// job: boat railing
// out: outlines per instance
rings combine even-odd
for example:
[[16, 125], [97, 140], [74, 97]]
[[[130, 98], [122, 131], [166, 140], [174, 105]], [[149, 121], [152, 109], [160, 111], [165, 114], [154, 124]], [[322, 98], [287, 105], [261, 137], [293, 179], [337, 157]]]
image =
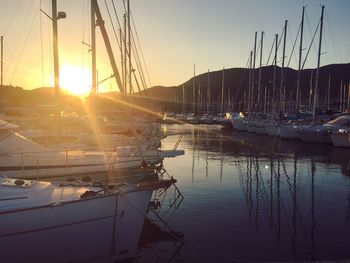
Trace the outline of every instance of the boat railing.
[[[50, 166], [65, 167], [67, 168], [71, 166], [81, 165], [98, 164], [103, 164], [108, 165], [112, 162], [111, 157], [115, 155], [113, 151], [107, 152], [97, 152], [93, 154], [87, 151], [67, 150], [63, 151], [56, 151], [34, 152], [20, 152], [10, 153], [6, 155], [11, 156], [11, 166], [19, 167], [24, 171], [26, 167], [35, 168], [39, 170], [44, 169]], [[84, 158], [89, 156], [93, 158]], [[4, 168], [7, 166], [4, 164]]]

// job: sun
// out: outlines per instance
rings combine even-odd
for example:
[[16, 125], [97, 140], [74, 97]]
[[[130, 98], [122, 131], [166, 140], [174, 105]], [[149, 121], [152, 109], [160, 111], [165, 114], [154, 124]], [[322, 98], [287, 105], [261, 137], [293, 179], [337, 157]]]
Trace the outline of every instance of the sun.
[[86, 96], [90, 93], [91, 89], [91, 73], [90, 73], [86, 70], [85, 70], [78, 66], [65, 64], [61, 66], [60, 71], [60, 75], [59, 79], [60, 83], [60, 87], [65, 90], [72, 94], [80, 96]]

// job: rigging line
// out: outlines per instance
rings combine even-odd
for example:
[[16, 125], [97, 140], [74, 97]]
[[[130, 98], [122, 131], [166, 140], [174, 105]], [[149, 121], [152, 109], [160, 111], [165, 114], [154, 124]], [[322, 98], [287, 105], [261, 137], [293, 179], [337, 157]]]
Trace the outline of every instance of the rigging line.
[[[38, 14], [40, 9], [38, 8], [34, 16], [31, 24], [26, 36], [25, 41], [25, 42], [22, 48], [18, 59], [15, 66], [12, 77], [11, 76], [10, 83], [11, 83], [17, 70], [18, 65], [20, 60], [21, 60], [23, 53], [24, 50], [28, 41], [30, 33], [31, 33], [33, 26]], [[40, 2], [39, 3], [40, 5]]]
[[84, 42], [85, 40], [86, 30], [84, 30], [88, 27], [87, 24], [88, 19], [89, 11], [91, 7], [91, 6], [85, 3], [89, 0], [84, 0], [83, 3], [82, 17], [83, 21], [82, 28], [82, 38]]
[[[244, 72], [240, 80], [240, 83], [238, 87], [238, 90], [235, 94], [234, 100], [234, 104], [235, 104], [237, 99], [239, 93], [240, 95], [243, 84], [244, 80], [246, 76], [247, 71], [245, 70], [244, 71]], [[248, 55], [248, 59], [245, 67], [246, 68], [244, 69], [248, 68], [250, 60], [250, 55]]]
[[[42, 21], [42, 15], [40, 12], [39, 16], [40, 24], [40, 43], [41, 59], [41, 69], [42, 73], [41, 71], [42, 77], [42, 84], [40, 85], [44, 86], [44, 67], [43, 50], [43, 38]], [[42, 4], [42, 0], [40, 0], [40, 9], [41, 11]]]
[[[135, 61], [137, 65], [139, 72], [140, 77], [144, 87], [144, 89], [147, 85], [144, 76], [143, 68], [141, 62], [140, 57], [138, 51], [137, 45], [136, 44], [133, 32], [132, 31], [131, 37], [132, 35], [132, 41], [133, 45], [132, 46], [133, 52], [135, 59]], [[136, 31], [136, 27], [134, 25], [134, 31]], [[141, 46], [139, 46], [140, 51], [141, 50]]]
[[116, 8], [113, 0], [111, 0], [113, 7], [114, 12], [116, 17], [119, 28], [121, 31], [122, 26], [121, 28], [121, 24], [119, 18], [117, 14]]
[[139, 70], [139, 75], [143, 85], [144, 90], [145, 89], [147, 85], [146, 82], [144, 75], [143, 68], [141, 62], [140, 57], [138, 53], [138, 47], [142, 52], [141, 47], [142, 46], [137, 47], [134, 35], [134, 30], [136, 33], [136, 28], [135, 24], [133, 20], [132, 13], [130, 13], [131, 18], [133, 23], [133, 31], [131, 31], [132, 53], [133, 52], [135, 62], [137, 66], [138, 72]]
[[[144, 90], [146, 86], [146, 80], [145, 82], [144, 75], [142, 65], [141, 66], [139, 55], [138, 53], [136, 44], [135, 39], [133, 33], [133, 31], [131, 31], [131, 40], [132, 46], [131, 44], [132, 49], [132, 53], [133, 55], [134, 61], [138, 70], [139, 75], [141, 79], [143, 86]], [[135, 24], [133, 30], [135, 31], [136, 29]]]
[[119, 49], [121, 49], [121, 44], [117, 36], [116, 30], [111, 16], [109, 8], [107, 4], [106, 0], [104, 0], [104, 1], [107, 11], [110, 22], [112, 26], [114, 35], [116, 40], [118, 44]]
[[[84, 29], [88, 28], [88, 22], [87, 24], [89, 12], [91, 9], [91, 5], [87, 4], [87, 1], [89, 0], [83, 0], [82, 6], [83, 4], [82, 13], [82, 21], [83, 19], [82, 26], [82, 36], [81, 49], [82, 71], [81, 70], [82, 77], [84, 80], [85, 62], [85, 58], [84, 45], [83, 43], [85, 42], [86, 30]], [[89, 2], [91, 2], [90, 0]], [[89, 63], [88, 65], [90, 65]]]
[[[138, 42], [139, 46], [139, 48], [141, 51], [142, 57], [144, 64], [147, 75], [150, 85], [151, 85], [151, 83], [148, 70], [145, 61], [142, 50], [138, 36], [135, 23], [133, 17], [132, 12], [131, 15], [130, 13], [131, 21], [133, 24], [134, 30], [137, 37]], [[125, 1], [123, 1], [124, 11], [126, 12], [127, 10], [125, 5]], [[131, 34], [131, 36], [133, 40], [133, 42], [135, 42], [133, 34]], [[136, 48], [136, 45], [135, 46]]]
[[11, 17], [9, 22], [6, 27], [4, 31], [4, 36], [5, 36], [9, 28], [12, 23], [15, 16], [20, 6], [23, 1], [18, 1], [17, 5]]
[[[305, 10], [305, 15], [308, 26], [309, 32], [311, 36], [312, 33], [311, 25], [308, 15], [307, 10]], [[317, 56], [317, 49], [315, 45], [312, 46], [315, 53], [316, 58]], [[319, 21], [318, 26], [320, 23]]]
[[320, 22], [322, 21], [320, 21], [317, 26], [311, 41], [307, 52], [303, 63], [301, 69], [303, 69], [305, 65], [307, 59], [313, 43], [317, 32], [320, 25]]
[[[114, 25], [112, 21], [110, 13], [106, 0], [104, 0], [108, 13], [113, 29], [115, 37], [118, 43], [119, 49], [121, 49], [121, 44], [117, 37]], [[117, 18], [118, 24], [120, 27], [120, 22], [117, 15], [115, 7], [113, 0], [112, 2], [114, 11]], [[134, 61], [136, 64], [137, 69], [138, 67], [139, 75], [142, 71], [142, 68], [138, 66], [137, 60], [135, 58]], [[138, 56], [137, 51], [135, 55], [135, 51], [133, 45], [132, 48], [132, 52], [134, 55], [134, 57]], [[126, 49], [127, 55], [129, 55], [129, 51], [127, 50]], [[132, 39], [133, 41], [133, 36], [131, 33]], [[136, 77], [136, 75], [134, 74], [135, 76], [133, 77]], [[135, 43], [134, 40], [133, 43]], [[142, 80], [142, 77], [140, 74], [141, 77]], [[144, 85], [144, 80], [143, 83]]]
[[[288, 64], [287, 62], [287, 67], [289, 67], [290, 63], [292, 57], [294, 57], [296, 65], [297, 63], [294, 51], [298, 38], [301, 27], [301, 24], [300, 26], [296, 36], [292, 49], [291, 53], [289, 57]], [[290, 31], [290, 27], [288, 31], [289, 32], [289, 36], [291, 42], [292, 40], [291, 34]], [[289, 25], [288, 26], [289, 28]]]
[[[285, 31], [283, 26], [282, 33], [280, 35], [277, 47], [277, 50], [279, 50], [280, 45], [282, 41], [282, 40], [284, 37]], [[277, 63], [279, 61], [276, 61], [276, 65]], [[274, 59], [273, 62], [274, 64]]]
[[325, 10], [326, 22], [327, 26], [328, 24], [328, 30], [329, 28], [330, 35], [335, 53], [336, 59], [339, 61], [344, 62], [342, 54], [341, 53], [339, 58], [339, 55], [340, 51], [337, 45], [336, 37], [334, 33], [333, 27], [329, 18], [327, 10]]
[[[272, 51], [274, 50], [275, 42], [276, 41], [275, 38], [274, 38], [271, 48], [268, 58], [266, 64], [266, 66], [269, 65], [269, 61], [271, 57]], [[273, 65], [273, 62], [272, 63]]]
[[136, 31], [136, 27], [134, 21], [132, 13], [131, 15], [133, 24], [135, 28], [135, 32], [141, 55], [141, 56], [145, 69], [148, 80], [150, 86], [152, 86], [151, 80], [149, 74], [148, 67], [147, 67], [143, 52], [143, 50], [141, 46], [137, 30]]
[[[27, 22], [32, 11], [34, 4], [35, 1], [32, 1], [31, 4], [30, 8], [29, 8], [23, 23], [21, 29], [19, 36], [16, 41], [15, 47], [12, 52], [10, 56], [9, 63], [12, 63], [12, 59], [13, 60], [17, 49], [19, 44], [20, 38], [20, 37], [24, 35], [24, 30], [26, 24], [27, 26], [28, 22]], [[6, 68], [6, 74], [8, 70], [9, 72], [9, 68]]]

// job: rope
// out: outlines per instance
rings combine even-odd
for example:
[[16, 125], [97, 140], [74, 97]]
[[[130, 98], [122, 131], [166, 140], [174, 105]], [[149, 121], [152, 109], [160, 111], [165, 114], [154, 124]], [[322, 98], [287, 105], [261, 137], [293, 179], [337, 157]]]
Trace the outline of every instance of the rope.
[[[43, 40], [42, 23], [42, 17], [41, 12], [39, 16], [40, 24], [40, 43], [41, 59], [42, 82], [42, 86], [44, 86], [44, 66], [43, 49]], [[42, 0], [40, 0], [40, 11], [42, 8]]]
[[[23, 24], [21, 28], [21, 31], [19, 35], [20, 37], [24, 35], [24, 28], [28, 23], [28, 21], [29, 17], [34, 5], [34, 1], [33, 0], [29, 9], [28, 7], [28, 11], [27, 13]], [[14, 58], [16, 51], [18, 47], [20, 38], [18, 38], [15, 45], [14, 44], [15, 48], [14, 47], [13, 51], [10, 56], [9, 62], [12, 64], [13, 64], [12, 61]], [[12, 81], [11, 79], [10, 83]], [[16, 11], [17, 13], [17, 8]], [[7, 72], [7, 69], [6, 70]]]
[[[307, 11], [305, 8], [305, 15], [309, 31], [310, 35], [312, 34], [311, 26]], [[313, 45], [313, 48], [315, 53], [315, 57], [317, 57], [317, 50], [315, 45]], [[314, 41], [312, 40], [310, 44], [310, 49], [311, 47], [311, 43]]]
[[29, 36], [31, 32], [35, 21], [39, 12], [39, 7], [36, 12], [30, 25], [30, 27], [27, 33], [24, 44], [22, 47], [19, 57], [16, 64], [11, 78], [10, 79], [10, 83], [11, 83], [17, 70], [18, 65], [22, 57], [23, 53], [24, 50], [27, 44], [29, 37]]
[[4, 31], [4, 36], [5, 36], [12, 23], [15, 16], [22, 2], [23, 4], [23, 1], [18, 1], [17, 6], [16, 6], [14, 11], [9, 21], [9, 22], [6, 27]]
[[317, 27], [314, 33], [311, 41], [306, 55], [303, 63], [301, 69], [303, 69], [305, 65], [307, 59], [312, 46], [314, 40], [317, 32], [320, 25], [320, 23], [318, 23]]
[[[287, 67], [289, 67], [292, 56], [294, 55], [294, 59], [296, 60], [294, 51], [296, 44], [296, 43], [298, 39], [299, 33], [301, 29], [301, 24], [300, 26], [296, 36], [295, 40], [293, 44], [292, 50], [290, 55], [289, 58], [287, 65]], [[288, 24], [288, 29], [290, 41], [292, 41], [292, 39], [289, 26]]]
[[335, 53], [336, 59], [339, 61], [343, 62], [343, 60], [341, 58], [343, 57], [341, 53], [340, 55], [340, 59], [339, 56], [340, 50], [338, 49], [337, 44], [337, 43], [333, 28], [329, 18], [328, 15], [327, 8], [325, 11], [326, 23], [328, 26], [328, 30], [329, 28], [330, 35]]
[[275, 43], [275, 38], [274, 38], [271, 48], [269, 54], [266, 64], [267, 65], [269, 65], [269, 60], [270, 62], [271, 55], [274, 49]]
[[[141, 51], [142, 56], [145, 68], [148, 78], [150, 84], [151, 86], [151, 83], [149, 75], [145, 61], [142, 50], [138, 36], [135, 23], [133, 17], [132, 13], [131, 12], [131, 21], [133, 25], [133, 28], [137, 37], [138, 42], [139, 46], [139, 48]], [[132, 32], [131, 37], [135, 47], [136, 50], [136, 47], [134, 37]], [[141, 69], [142, 75], [143, 77], [144, 75], [141, 64], [140, 62], [140, 69], [138, 68], [139, 72]], [[126, 11], [125, 1], [123, 1], [124, 10]], [[138, 61], [140, 61], [140, 60], [137, 54]], [[146, 83], [145, 80], [144, 81], [146, 87]], [[141, 72], [140, 75], [141, 77]], [[142, 78], [144, 79], [144, 77]]]

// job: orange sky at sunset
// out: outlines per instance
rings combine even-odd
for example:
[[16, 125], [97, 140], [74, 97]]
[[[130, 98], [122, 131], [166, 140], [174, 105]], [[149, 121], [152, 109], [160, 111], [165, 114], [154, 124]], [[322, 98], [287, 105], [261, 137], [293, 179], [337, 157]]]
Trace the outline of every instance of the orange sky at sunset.
[[[254, 32], [263, 30], [265, 34], [264, 53], [264, 61], [266, 61], [275, 33], [281, 34], [285, 18], [289, 20], [289, 33], [287, 47], [287, 55], [291, 51], [293, 42], [299, 28], [302, 6], [306, 4], [307, 20], [304, 45], [308, 46], [320, 16], [320, 4], [325, 4], [326, 9], [324, 46], [321, 64], [346, 63], [350, 61], [349, 37], [350, 11], [350, 2], [345, 0], [327, 1], [323, 0], [311, 1], [267, 0], [263, 1], [255, 0], [240, 1], [236, 0], [201, 1], [189, 0], [170, 1], [142, 0], [130, 0], [133, 15], [150, 79], [146, 76], [147, 86], [160, 85], [178, 85], [192, 77], [194, 62], [198, 74], [211, 70], [234, 67], [245, 67], [249, 52], [253, 48]], [[4, 84], [21, 86], [27, 89], [53, 85], [52, 30], [51, 20], [40, 12], [40, 8], [51, 16], [51, 0], [1, 0], [0, 35], [4, 35]], [[59, 51], [61, 78], [61, 86], [76, 86], [72, 90], [78, 93], [88, 92], [90, 87], [91, 65], [89, 47], [82, 44], [82, 41], [90, 43], [90, 0], [57, 0], [58, 10], [67, 12], [67, 18], [58, 21], [59, 35]], [[104, 79], [111, 75], [112, 71], [100, 32], [97, 27], [97, 56], [98, 80]], [[117, 65], [120, 71], [120, 56], [105, 4], [107, 3], [113, 16], [112, 2], [108, 0], [99, 3], [114, 51]], [[99, 87], [100, 91], [118, 90], [114, 79], [106, 81]], [[306, 67], [316, 67], [316, 42]], [[124, 12], [123, 1], [114, 0], [120, 20]], [[296, 68], [297, 56], [293, 55], [290, 66]]]

